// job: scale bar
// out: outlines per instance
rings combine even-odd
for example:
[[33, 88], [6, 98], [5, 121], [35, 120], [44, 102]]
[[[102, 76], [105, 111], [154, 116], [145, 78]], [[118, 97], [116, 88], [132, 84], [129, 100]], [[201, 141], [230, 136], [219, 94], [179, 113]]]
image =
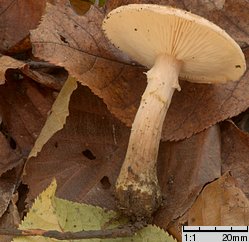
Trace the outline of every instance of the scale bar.
[[199, 226], [199, 229], [185, 229], [185, 226], [183, 226], [183, 232], [189, 232], [196, 233], [209, 232], [213, 233], [212, 232], [216, 233], [219, 232], [225, 233], [228, 232], [248, 232], [248, 226], [246, 226], [246, 229], [233, 229], [232, 227], [229, 229], [220, 229], [220, 230], [216, 228], [215, 226], [213, 230], [209, 229], [211, 230], [207, 229], [201, 229]]

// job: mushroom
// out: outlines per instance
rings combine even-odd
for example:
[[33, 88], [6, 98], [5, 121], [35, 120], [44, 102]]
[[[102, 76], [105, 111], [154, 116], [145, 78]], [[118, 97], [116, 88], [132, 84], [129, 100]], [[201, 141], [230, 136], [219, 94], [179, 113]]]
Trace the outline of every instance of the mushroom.
[[157, 158], [163, 123], [175, 89], [181, 90], [177, 77], [193, 82], [202, 83], [223, 83], [238, 80], [243, 74], [246, 68], [245, 58], [238, 44], [221, 28], [201, 17], [182, 10], [166, 6], [161, 6], [150, 4], [130, 4], [113, 10], [104, 19], [102, 27], [108, 39], [118, 48], [130, 56], [134, 60], [150, 69], [147, 73], [147, 86], [142, 96], [141, 102], [133, 123], [126, 156], [116, 183], [116, 196], [119, 201], [119, 205], [129, 214], [139, 217], [149, 217], [161, 205], [162, 197], [157, 177]]

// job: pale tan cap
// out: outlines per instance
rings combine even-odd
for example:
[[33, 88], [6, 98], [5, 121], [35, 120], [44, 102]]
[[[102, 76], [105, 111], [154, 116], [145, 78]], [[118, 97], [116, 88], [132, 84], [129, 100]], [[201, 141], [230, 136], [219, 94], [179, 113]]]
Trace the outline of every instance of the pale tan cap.
[[103, 30], [112, 43], [118, 48], [129, 55], [133, 59], [139, 63], [149, 68], [153, 66], [157, 56], [164, 53], [173, 56], [178, 60], [183, 61], [183, 65], [179, 76], [189, 81], [203, 83], [216, 83], [239, 79], [243, 74], [246, 68], [245, 57], [239, 46], [226, 32], [216, 25], [201, 17], [190, 13], [186, 11], [166, 6], [162, 6], [150, 4], [131, 4], [117, 8], [109, 13], [103, 22]]

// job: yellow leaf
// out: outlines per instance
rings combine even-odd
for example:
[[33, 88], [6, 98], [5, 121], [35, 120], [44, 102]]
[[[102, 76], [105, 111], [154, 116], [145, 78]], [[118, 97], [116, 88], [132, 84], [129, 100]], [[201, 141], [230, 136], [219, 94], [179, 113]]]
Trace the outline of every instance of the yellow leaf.
[[69, 114], [69, 103], [71, 95], [76, 88], [77, 88], [77, 84], [76, 80], [72, 77], [69, 77], [65, 83], [54, 103], [51, 110], [51, 113], [42, 129], [40, 134], [35, 143], [34, 146], [29, 155], [29, 158], [38, 156], [37, 155], [39, 151], [40, 152], [42, 148], [51, 137], [58, 131], [63, 128], [64, 125], [66, 121], [66, 119]]
[[[76, 232], [80, 231], [97, 230], [112, 228], [119, 226], [125, 223], [127, 219], [118, 220], [117, 222], [118, 214], [113, 211], [108, 211], [104, 209], [90, 205], [77, 203], [61, 199], [55, 197], [56, 183], [54, 180], [51, 185], [43, 192], [39, 195], [34, 204], [19, 228], [20, 229], [33, 229], [54, 230], [66, 232], [67, 231]], [[95, 239], [87, 239], [77, 240], [77, 242], [146, 242], [177, 242], [167, 232], [155, 226], [150, 225], [138, 231], [133, 237], [120, 238], [102, 239], [97, 238]], [[58, 240], [38, 236], [34, 237], [19, 237], [14, 239], [13, 242], [57, 242]], [[64, 240], [65, 242], [69, 242], [68, 240]]]
[[[60, 225], [59, 225], [55, 210], [55, 209], [52, 204], [54, 199], [54, 195], [56, 190], [57, 184], [56, 186], [56, 181], [54, 180], [49, 187], [38, 196], [35, 201], [32, 207], [27, 215], [24, 220], [19, 227], [19, 229], [38, 229], [36, 228], [47, 230], [56, 230], [61, 231]], [[13, 240], [13, 242], [47, 242], [58, 241], [49, 238], [39, 237], [41, 236], [37, 237], [18, 237]]]

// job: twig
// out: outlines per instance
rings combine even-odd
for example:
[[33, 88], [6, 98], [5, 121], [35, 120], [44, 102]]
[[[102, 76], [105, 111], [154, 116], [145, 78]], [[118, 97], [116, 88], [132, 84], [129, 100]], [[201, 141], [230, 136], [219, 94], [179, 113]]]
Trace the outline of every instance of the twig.
[[38, 61], [30, 61], [25, 64], [27, 64], [33, 69], [48, 68], [61, 68], [63, 67], [57, 66], [48, 62]]
[[51, 238], [59, 240], [69, 240], [84, 239], [99, 238], [103, 239], [110, 238], [127, 237], [132, 236], [140, 229], [144, 226], [142, 223], [134, 223], [136, 224], [131, 224], [116, 228], [112, 229], [98, 230], [83, 231], [75, 232], [61, 232], [53, 230], [49, 231], [38, 229], [22, 230], [16, 229], [0, 228], [0, 235], [21, 236], [41, 236], [49, 238]]

